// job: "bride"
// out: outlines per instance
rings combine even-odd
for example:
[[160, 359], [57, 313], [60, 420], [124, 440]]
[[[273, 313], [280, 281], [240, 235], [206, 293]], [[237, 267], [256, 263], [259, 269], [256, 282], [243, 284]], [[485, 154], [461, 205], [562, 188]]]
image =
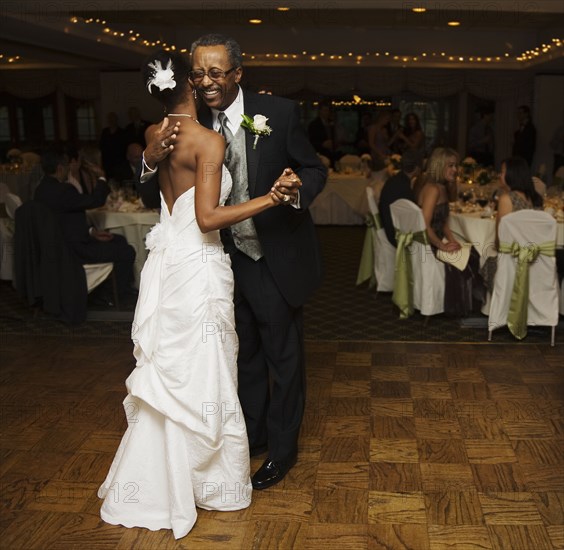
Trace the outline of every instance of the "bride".
[[[223, 253], [218, 230], [246, 219], [280, 203], [280, 194], [274, 187], [268, 194], [237, 205], [223, 206], [231, 190], [231, 177], [223, 165], [225, 149], [224, 137], [199, 125], [187, 61], [182, 55], [162, 50], [153, 55], [143, 68], [144, 81], [150, 93], [163, 104], [169, 117], [183, 117], [173, 152], [158, 166], [161, 197], [161, 220], [147, 236], [146, 243], [150, 253], [143, 269], [132, 331], [136, 367], [126, 381], [128, 395], [124, 402], [128, 425], [108, 474], [97, 495], [104, 499], [100, 516], [108, 523], [154, 530], [169, 528], [178, 540], [192, 529], [197, 517], [196, 507], [209, 510], [237, 510], [249, 507], [252, 489], [250, 478], [249, 453], [244, 417], [238, 400], [236, 363], [238, 343], [234, 325], [233, 280], [229, 256]], [[148, 140], [159, 128], [154, 125], [147, 129]]]

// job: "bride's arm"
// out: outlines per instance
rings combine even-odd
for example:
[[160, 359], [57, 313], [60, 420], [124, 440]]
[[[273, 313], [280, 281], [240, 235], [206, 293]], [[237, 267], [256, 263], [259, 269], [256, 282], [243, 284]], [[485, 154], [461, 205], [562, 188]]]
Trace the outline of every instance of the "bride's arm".
[[198, 225], [203, 233], [227, 227], [241, 221], [256, 215], [265, 210], [280, 203], [273, 190], [264, 195], [236, 205], [224, 206], [219, 206], [223, 162], [225, 146], [223, 138], [218, 134], [209, 137], [196, 155], [195, 212]]

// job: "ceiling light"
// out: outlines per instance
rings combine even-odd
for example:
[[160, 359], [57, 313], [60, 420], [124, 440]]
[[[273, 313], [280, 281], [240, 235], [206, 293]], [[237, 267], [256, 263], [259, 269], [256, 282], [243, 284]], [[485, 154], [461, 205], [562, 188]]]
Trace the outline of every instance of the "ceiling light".
[[448, 24], [448, 26], [455, 27], [460, 26], [461, 23], [458, 21], [450, 21], [446, 24]]
[[262, 22], [262, 20], [260, 19], [251, 19], [250, 18], [249, 23], [254, 24], [261, 24]]
[[411, 10], [415, 13], [422, 13], [426, 12], [426, 8], [424, 7], [415, 7]]
[[285, 12], [290, 10], [290, 8], [288, 7], [281, 6], [276, 8], [277, 11]]

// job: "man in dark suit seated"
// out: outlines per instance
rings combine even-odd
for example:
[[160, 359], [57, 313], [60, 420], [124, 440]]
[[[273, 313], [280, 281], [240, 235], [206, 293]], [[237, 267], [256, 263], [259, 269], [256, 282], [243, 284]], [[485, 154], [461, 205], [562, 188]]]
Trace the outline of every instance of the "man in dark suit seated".
[[133, 280], [133, 263], [135, 259], [135, 250], [129, 245], [124, 237], [104, 231], [99, 231], [87, 223], [86, 210], [103, 206], [110, 191], [101, 168], [99, 168], [98, 181], [91, 194], [80, 194], [74, 186], [66, 182], [69, 168], [68, 156], [49, 150], [42, 155], [41, 164], [44, 175], [35, 191], [34, 199], [48, 206], [56, 215], [60, 222], [64, 240], [83, 264], [113, 262], [119, 295], [126, 296]]
[[402, 157], [400, 164], [400, 171], [396, 174], [390, 177], [385, 183], [380, 194], [379, 209], [381, 221], [385, 231], [388, 240], [394, 247], [397, 246], [395, 235], [395, 229], [391, 218], [390, 205], [397, 200], [402, 199], [407, 199], [416, 202], [413, 190], [413, 181], [421, 174], [422, 159], [420, 153], [413, 150], [406, 150]]

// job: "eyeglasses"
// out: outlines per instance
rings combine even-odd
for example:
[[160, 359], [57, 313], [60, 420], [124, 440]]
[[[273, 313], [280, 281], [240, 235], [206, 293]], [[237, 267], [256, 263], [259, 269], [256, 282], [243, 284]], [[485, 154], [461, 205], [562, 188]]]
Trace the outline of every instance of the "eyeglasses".
[[203, 80], [205, 76], [208, 76], [211, 80], [215, 81], [223, 79], [230, 73], [237, 69], [237, 67], [233, 67], [226, 71], [216, 68], [211, 68], [208, 72], [201, 70], [190, 71], [189, 75], [194, 82], [198, 82]]

